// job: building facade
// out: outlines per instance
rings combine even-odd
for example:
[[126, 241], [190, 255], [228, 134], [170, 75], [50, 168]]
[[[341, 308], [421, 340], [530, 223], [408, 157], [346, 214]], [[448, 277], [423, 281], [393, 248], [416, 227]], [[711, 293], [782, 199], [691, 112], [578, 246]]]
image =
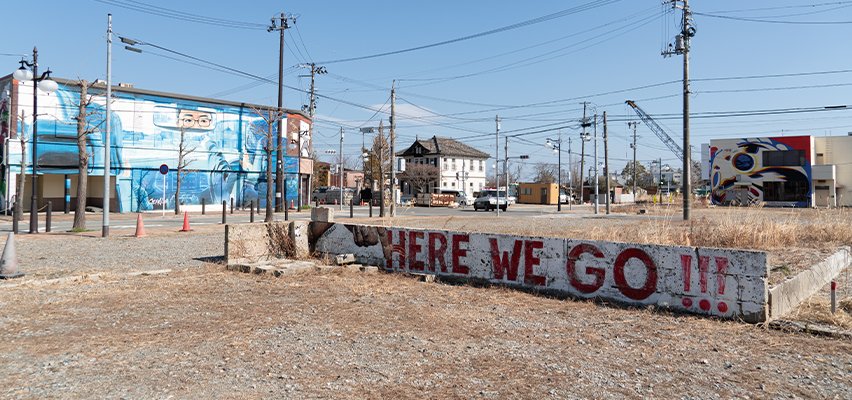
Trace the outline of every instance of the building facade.
[[[426, 164], [435, 166], [439, 170], [438, 178], [434, 183], [429, 185], [429, 193], [443, 189], [464, 191], [469, 196], [483, 189], [486, 181], [486, 162], [490, 155], [451, 138], [434, 136], [433, 138], [424, 140], [417, 140], [407, 149], [397, 153], [397, 157], [402, 157], [407, 165], [418, 164]], [[406, 197], [414, 197], [418, 190], [405, 184], [402, 189], [402, 195]]]
[[[145, 90], [122, 85], [112, 87], [113, 99], [110, 116], [110, 211], [133, 212], [174, 207], [177, 178], [176, 170], [182, 133], [185, 147], [186, 174], [181, 184], [180, 203], [187, 205], [201, 204], [202, 199], [208, 204], [217, 204], [234, 199], [236, 205], [242, 206], [256, 199], [265, 207], [267, 186], [274, 187], [274, 181], [268, 185], [265, 173], [269, 161], [264, 150], [271, 136], [274, 148], [278, 136], [277, 123], [269, 124], [265, 118], [277, 108]], [[56, 210], [65, 200], [65, 187], [71, 187], [71, 209], [76, 201], [78, 160], [76, 115], [80, 98], [80, 87], [77, 81], [55, 79], [61, 88], [51, 95], [38, 91], [37, 147], [38, 199], [39, 208], [50, 200]], [[6, 155], [3, 160], [3, 195], [5, 199], [31, 197], [33, 114], [33, 86], [31, 82], [20, 82], [8, 76], [0, 79], [0, 122]], [[313, 166], [311, 157], [311, 119], [300, 111], [282, 110], [286, 137], [282, 167], [286, 201], [295, 200], [307, 204]], [[89, 92], [97, 95], [86, 111], [95, 113], [89, 118], [97, 130], [87, 135], [86, 146], [91, 157], [89, 162], [87, 204], [98, 207], [103, 206], [104, 156], [105, 84], [89, 87]], [[24, 193], [15, 193], [21, 174], [28, 175]], [[25, 168], [21, 168], [22, 151], [26, 151]], [[164, 175], [159, 172], [163, 164], [170, 170]], [[273, 149], [271, 160], [274, 166], [277, 154]], [[24, 208], [29, 209], [30, 201], [21, 201]]]
[[811, 136], [793, 136], [789, 137], [774, 137], [712, 140], [704, 154], [702, 172], [710, 184], [710, 198], [714, 204], [741, 204], [761, 202], [771, 206], [806, 207], [831, 207], [852, 205], [852, 165], [847, 161], [852, 153], [852, 136], [815, 137]]

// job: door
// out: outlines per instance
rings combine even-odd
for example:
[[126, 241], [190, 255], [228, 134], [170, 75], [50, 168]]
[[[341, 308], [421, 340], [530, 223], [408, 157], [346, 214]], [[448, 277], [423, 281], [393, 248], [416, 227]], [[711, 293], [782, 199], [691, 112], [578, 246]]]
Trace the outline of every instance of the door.
[[547, 197], [548, 191], [548, 189], [546, 188], [541, 188], [541, 203], [539, 204], [549, 204], [548, 195]]

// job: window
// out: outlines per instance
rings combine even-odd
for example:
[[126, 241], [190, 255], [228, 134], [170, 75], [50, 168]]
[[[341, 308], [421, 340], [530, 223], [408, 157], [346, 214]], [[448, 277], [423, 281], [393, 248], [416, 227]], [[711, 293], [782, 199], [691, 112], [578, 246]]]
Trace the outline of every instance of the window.
[[445, 187], [447, 187], [447, 182], [442, 182], [442, 186]]
[[447, 158], [443, 158], [443, 170], [448, 170], [448, 167]]
[[469, 171], [474, 171], [474, 160], [470, 160], [471, 162], [470, 161], [470, 166]]
[[763, 200], [766, 201], [803, 202], [807, 202], [807, 195], [809, 188], [809, 181], [787, 181], [785, 182], [764, 182], [763, 190], [764, 190]]
[[481, 191], [483, 188], [483, 184], [481, 181], [479, 184], [479, 190]]
[[532, 188], [528, 187], [524, 188], [521, 188], [520, 190], [520, 194], [523, 195], [532, 195]]
[[482, 172], [483, 170], [483, 161], [481, 160], [479, 160], [479, 171]]
[[456, 160], [454, 157], [452, 160], [452, 170], [457, 170], [456, 161]]
[[452, 187], [455, 188], [456, 186], [456, 182], [452, 182]]
[[763, 151], [763, 166], [803, 166], [808, 164], [805, 156], [805, 150], [789, 150], [785, 151]]

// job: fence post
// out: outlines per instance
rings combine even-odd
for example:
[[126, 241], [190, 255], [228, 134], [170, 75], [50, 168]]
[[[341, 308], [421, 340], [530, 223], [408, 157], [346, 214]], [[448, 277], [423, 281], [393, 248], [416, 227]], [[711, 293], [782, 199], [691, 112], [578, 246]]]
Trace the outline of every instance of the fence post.
[[202, 198], [201, 201], [202, 211], [202, 215], [204, 215], [206, 210], [206, 198]]
[[354, 218], [354, 196], [350, 201], [350, 218]]
[[228, 201], [224, 200], [222, 202], [222, 224], [226, 224], [227, 222], [227, 202]]
[[20, 208], [20, 205], [17, 199], [16, 200], [13, 204], [13, 231], [17, 236], [19, 229], [19, 222], [17, 216], [17, 211], [19, 206]]
[[250, 223], [254, 223], [255, 213], [255, 200], [252, 200], [250, 203]]
[[230, 213], [233, 214], [234, 210], [234, 198], [232, 197], [231, 196], [230, 201], [231, 205], [230, 203], [231, 208], [230, 209]]
[[52, 212], [52, 202], [48, 200], [46, 207], [47, 207], [46, 214], [46, 232], [51, 232]]

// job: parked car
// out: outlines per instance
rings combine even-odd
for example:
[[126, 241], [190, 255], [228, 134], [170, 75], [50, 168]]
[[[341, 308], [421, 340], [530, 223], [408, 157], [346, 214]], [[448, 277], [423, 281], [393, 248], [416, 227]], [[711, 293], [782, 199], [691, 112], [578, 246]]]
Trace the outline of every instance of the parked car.
[[482, 209], [487, 211], [496, 209], [499, 206], [502, 211], [507, 211], [508, 204], [505, 190], [499, 190], [487, 189], [480, 191], [478, 199], [477, 197], [473, 204], [475, 211]]
[[448, 189], [443, 189], [439, 192], [442, 194], [454, 194], [456, 203], [460, 205], [472, 205], [474, 200], [473, 198], [467, 195], [464, 191]]
[[312, 202], [325, 202], [326, 200], [326, 192], [332, 187], [324, 186], [320, 186], [322, 187], [318, 187], [312, 192], [311, 199]]

